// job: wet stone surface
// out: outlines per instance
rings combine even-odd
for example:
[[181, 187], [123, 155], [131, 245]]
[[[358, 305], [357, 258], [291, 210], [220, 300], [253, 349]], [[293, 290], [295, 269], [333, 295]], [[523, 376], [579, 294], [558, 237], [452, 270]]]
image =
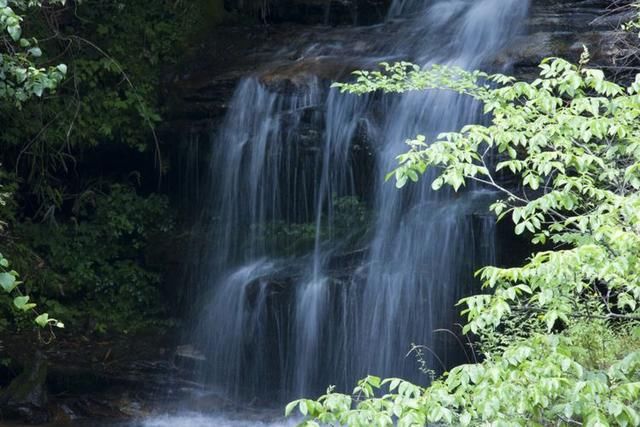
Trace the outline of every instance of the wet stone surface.
[[[197, 357], [196, 349], [190, 352], [183, 346], [178, 346], [172, 337], [152, 332], [138, 336], [121, 336], [108, 338], [61, 335], [47, 345], [30, 336], [10, 336], [1, 338], [3, 345], [3, 356], [9, 360], [8, 366], [0, 370], [0, 380], [3, 391], [0, 395], [0, 421], [32, 424], [80, 422], [84, 420], [95, 420], [114, 421], [144, 418], [152, 414], [160, 407], [164, 411], [171, 409], [173, 402], [187, 401], [195, 395], [202, 395], [204, 388], [193, 380], [201, 362]], [[198, 399], [193, 400], [193, 405], [202, 410], [207, 406], [223, 408], [231, 404], [219, 398], [205, 402]]]

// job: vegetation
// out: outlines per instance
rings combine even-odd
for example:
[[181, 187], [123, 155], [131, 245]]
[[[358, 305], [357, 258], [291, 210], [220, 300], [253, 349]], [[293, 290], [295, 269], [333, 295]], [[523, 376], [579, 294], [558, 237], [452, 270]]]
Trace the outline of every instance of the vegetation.
[[[0, 42], [5, 46], [7, 53], [0, 53], [0, 101], [4, 101], [14, 104], [15, 108], [20, 109], [25, 101], [33, 97], [41, 97], [46, 90], [53, 91], [58, 85], [66, 73], [67, 67], [63, 64], [46, 68], [38, 67], [33, 61], [41, 56], [42, 52], [37, 44], [37, 40], [23, 37], [22, 16], [18, 15], [11, 6], [24, 10], [28, 6], [42, 6], [42, 2], [34, 1], [27, 2], [12, 0], [1, 0], [0, 5]], [[9, 260], [0, 253], [0, 285], [5, 295], [10, 296], [14, 308], [21, 312], [35, 312], [35, 322], [40, 326], [54, 325], [58, 327], [64, 327], [63, 323], [49, 317], [48, 313], [39, 314], [35, 309], [37, 305], [32, 301], [28, 295], [23, 295], [19, 287], [18, 273], [10, 268]], [[9, 193], [0, 193], [0, 206], [5, 206]], [[0, 230], [6, 225], [4, 221], [0, 221]], [[53, 3], [65, 3], [62, 0]]]
[[[11, 100], [18, 108], [27, 100], [35, 96], [42, 97], [45, 91], [55, 89], [67, 72], [66, 64], [60, 64], [56, 66], [40, 67], [33, 62], [42, 56], [42, 51], [38, 45], [37, 38], [27, 38], [23, 31], [23, 17], [13, 9], [24, 11], [26, 7], [42, 6], [42, 2], [35, 0], [0, 0], [0, 42], [5, 48], [6, 52], [0, 53], [0, 99]], [[64, 4], [64, 0], [53, 0], [51, 4]]]
[[[586, 50], [577, 66], [557, 57], [543, 61], [539, 78], [529, 84], [504, 75], [437, 66], [424, 70], [409, 63], [384, 64], [382, 71], [360, 71], [354, 84], [338, 84], [343, 91], [360, 94], [377, 91], [448, 90], [481, 102], [489, 124], [466, 126], [458, 132], [440, 134], [433, 142], [417, 135], [391, 175], [399, 188], [419, 180], [428, 171], [434, 171], [433, 189], [489, 186], [504, 195], [490, 207], [499, 219], [512, 221], [515, 234], [528, 236], [538, 249], [524, 265], [514, 268], [485, 267], [477, 273], [484, 285], [483, 293], [463, 299], [464, 331], [476, 341], [482, 361], [457, 367], [425, 386], [394, 378], [366, 377], [349, 396], [331, 389], [317, 400], [300, 399], [287, 405], [287, 415], [297, 409], [305, 418], [303, 425], [533, 425], [640, 426], [640, 74], [625, 85], [608, 80], [601, 70], [590, 68]], [[224, 15], [223, 1], [151, 0], [143, 3], [118, 0], [0, 0], [0, 113], [4, 118], [0, 141], [0, 329], [18, 331], [66, 326], [82, 333], [130, 332], [170, 323], [161, 288], [162, 267], [148, 258], [149, 247], [167, 242], [175, 223], [161, 185], [170, 166], [164, 159], [165, 147], [156, 129], [165, 114], [162, 89], [165, 68], [175, 65], [192, 44], [192, 36]], [[358, 197], [334, 199], [331, 223], [253, 225], [284, 255], [292, 255], [316, 245], [316, 237], [343, 237], [345, 249], [358, 249], [371, 215]], [[264, 20], [270, 15], [273, 1], [232, 2]], [[625, 38], [625, 66], [638, 55]], [[625, 29], [639, 33], [639, 19], [627, 23]], [[625, 1], [623, 7], [637, 7], [637, 3]]]
[[256, 224], [251, 227], [263, 227], [258, 235], [266, 241], [262, 243], [281, 256], [294, 256], [311, 251], [316, 243], [316, 233], [323, 240], [331, 238], [340, 239], [346, 250], [357, 250], [362, 243], [362, 236], [366, 235], [367, 227], [370, 222], [370, 213], [365, 203], [354, 196], [348, 196], [340, 197], [334, 196], [332, 202], [332, 208], [330, 213], [331, 221], [322, 221], [319, 228], [317, 222], [297, 223], [288, 223], [284, 221], [278, 221], [265, 224]]
[[306, 418], [305, 425], [315, 425], [319, 422], [335, 425], [424, 425], [430, 423], [460, 425], [540, 425], [631, 426], [640, 424], [640, 192], [640, 75], [627, 88], [607, 80], [602, 71], [589, 68], [586, 49], [578, 66], [554, 57], [541, 63], [540, 77], [530, 84], [510, 77], [436, 66], [424, 71], [410, 64], [383, 65], [383, 71], [359, 71], [356, 84], [339, 84], [343, 91], [362, 93], [374, 91], [403, 92], [408, 90], [447, 89], [483, 102], [485, 114], [491, 114], [490, 125], [468, 125], [460, 131], [442, 134], [429, 144], [422, 135], [409, 142], [410, 152], [399, 156], [399, 166], [392, 174], [400, 188], [429, 170], [438, 170], [432, 188], [448, 186], [457, 191], [473, 182], [499, 190], [505, 196], [490, 208], [500, 217], [512, 220], [516, 234], [530, 233], [533, 243], [543, 247], [519, 268], [486, 267], [478, 273], [487, 292], [461, 300], [467, 320], [464, 331], [479, 336], [484, 362], [457, 367], [424, 388], [399, 379], [365, 378], [350, 396], [331, 391], [317, 400], [299, 400], [286, 407], [289, 414], [297, 407]]
[[635, 14], [635, 17], [627, 22], [623, 23], [622, 27], [626, 32], [633, 33], [638, 33], [640, 30], [640, 2], [633, 1], [631, 2], [623, 2], [621, 6], [618, 4], [622, 2], [615, 2], [614, 7], [625, 9], [632, 9]]
[[[217, 9], [205, 2], [157, 1], [127, 3], [116, 0], [51, 1], [0, 0], [0, 41], [5, 48], [0, 58], [0, 114], [11, 119], [3, 124], [0, 181], [3, 191], [0, 218], [4, 224], [0, 238], [3, 253], [16, 270], [9, 270], [8, 260], [2, 261], [3, 289], [11, 289], [15, 299], [0, 305], [0, 326], [24, 328], [32, 322], [18, 312], [33, 308], [34, 300], [45, 311], [73, 324], [73, 329], [106, 330], [131, 330], [164, 319], [165, 308], [158, 289], [161, 266], [151, 267], [145, 258], [146, 246], [172, 227], [166, 197], [159, 195], [161, 177], [167, 170], [156, 128], [162, 117], [161, 76], [166, 67], [174, 63], [189, 47], [189, 38]], [[23, 272], [25, 282], [21, 291], [30, 295], [17, 294], [17, 271]]]
[[[114, 330], [130, 332], [162, 320], [164, 314], [159, 292], [160, 272], [146, 266], [144, 254], [149, 241], [157, 242], [173, 226], [166, 198], [158, 195], [140, 196], [129, 186], [113, 183], [106, 191], [95, 194], [85, 194], [74, 209], [74, 221], [61, 223], [54, 226], [48, 223], [27, 222], [16, 225], [15, 233], [20, 236], [20, 243], [13, 246], [14, 259], [21, 259], [24, 271], [29, 271], [28, 281], [30, 290], [51, 313], [76, 327], [88, 327], [92, 330], [103, 332]], [[116, 316], [112, 307], [118, 307]], [[26, 269], [39, 264], [38, 268]], [[7, 312], [5, 318], [11, 318]]]

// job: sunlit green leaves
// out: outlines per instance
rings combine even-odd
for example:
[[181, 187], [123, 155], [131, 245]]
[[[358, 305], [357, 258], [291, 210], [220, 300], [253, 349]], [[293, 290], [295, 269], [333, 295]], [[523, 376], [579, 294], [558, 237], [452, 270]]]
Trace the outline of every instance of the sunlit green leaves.
[[[18, 279], [18, 273], [9, 269], [9, 261], [0, 253], [0, 287], [6, 294], [19, 294], [13, 298], [13, 306], [18, 310], [22, 312], [27, 312], [33, 310], [36, 306], [36, 304], [30, 301], [30, 297], [25, 295], [21, 295], [18, 287], [21, 283]], [[42, 327], [50, 325], [63, 328], [64, 324], [53, 318], [50, 319], [46, 313], [38, 315], [35, 320], [36, 324]]]
[[359, 382], [374, 391], [365, 398], [353, 399], [347, 395], [336, 393], [331, 389], [316, 401], [303, 399], [287, 404], [286, 415], [290, 415], [297, 409], [310, 422], [317, 420], [329, 425], [367, 426], [372, 425], [390, 426], [395, 425], [420, 426], [429, 424], [531, 426], [533, 416], [541, 426], [553, 421], [558, 425], [569, 425], [586, 420], [604, 425], [639, 425], [637, 401], [640, 396], [640, 383], [633, 382], [637, 375], [640, 352], [635, 352], [616, 362], [605, 372], [592, 371], [576, 360], [576, 341], [566, 337], [551, 335], [534, 335], [530, 339], [510, 346], [500, 357], [482, 363], [459, 366], [426, 388], [420, 387], [399, 379], [390, 379], [380, 382], [370, 377]]
[[36, 307], [36, 303], [31, 303], [29, 302], [30, 298], [29, 296], [19, 296], [14, 298], [13, 303], [16, 308], [21, 311], [28, 311]]
[[10, 293], [15, 289], [18, 284], [15, 274], [8, 272], [0, 272], [0, 286], [5, 292]]
[[[532, 255], [523, 266], [511, 268], [485, 267], [477, 273], [488, 293], [474, 295], [459, 301], [467, 320], [462, 330], [480, 337], [486, 360], [482, 363], [459, 366], [424, 389], [397, 379], [385, 380], [370, 376], [358, 383], [353, 400], [333, 392], [303, 407], [308, 420], [318, 420], [334, 425], [423, 425], [427, 424], [527, 426], [531, 425], [640, 426], [640, 269], [640, 96], [640, 75], [627, 89], [607, 79], [603, 71], [588, 68], [589, 56], [586, 48], [577, 66], [557, 57], [542, 61], [539, 78], [530, 83], [503, 76], [437, 66], [424, 70], [407, 63], [383, 64], [382, 70], [357, 72], [355, 83], [338, 85], [344, 92], [363, 93], [378, 90], [393, 92], [439, 88], [474, 97], [485, 105], [484, 111], [491, 114], [488, 126], [470, 125], [457, 132], [444, 133], [429, 142], [422, 135], [408, 142], [409, 151], [397, 157], [399, 166], [391, 175], [399, 188], [408, 185], [429, 169], [437, 170], [432, 186], [435, 191], [446, 185], [461, 192], [470, 180], [501, 192], [503, 199], [490, 206], [498, 218], [510, 218], [515, 234], [530, 237], [533, 243], [548, 247]], [[330, 396], [346, 404], [339, 407], [325, 405]]]

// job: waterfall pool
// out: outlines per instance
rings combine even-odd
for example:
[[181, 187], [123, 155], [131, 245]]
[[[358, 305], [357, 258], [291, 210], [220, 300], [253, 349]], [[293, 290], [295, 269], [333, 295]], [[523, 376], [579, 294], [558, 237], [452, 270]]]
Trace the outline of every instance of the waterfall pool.
[[295, 420], [286, 420], [270, 412], [265, 413], [227, 413], [213, 414], [191, 413], [185, 413], [170, 415], [161, 415], [153, 417], [137, 422], [127, 424], [126, 427], [208, 427], [212, 426], [223, 427], [292, 427], [296, 425]]
[[[159, 413], [145, 418], [126, 421], [110, 421], [91, 419], [82, 419], [65, 422], [47, 424], [42, 427], [295, 427], [299, 421], [293, 418], [284, 419], [282, 412], [269, 409], [264, 410], [254, 410], [227, 412], [195, 412], [189, 411], [166, 414]], [[27, 427], [21, 424], [0, 424], [5, 427]]]

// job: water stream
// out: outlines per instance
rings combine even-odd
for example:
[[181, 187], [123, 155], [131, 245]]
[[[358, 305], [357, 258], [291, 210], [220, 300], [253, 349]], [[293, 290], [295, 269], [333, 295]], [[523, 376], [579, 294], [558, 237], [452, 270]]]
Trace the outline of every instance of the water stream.
[[[329, 384], [348, 391], [356, 380], [368, 374], [405, 377], [424, 384], [428, 380], [414, 356], [406, 357], [413, 343], [431, 349], [423, 354], [426, 366], [437, 371], [464, 360], [464, 351], [435, 330], [453, 327], [458, 318], [453, 304], [473, 286], [472, 272], [480, 266], [496, 261], [495, 226], [486, 208], [495, 195], [486, 190], [471, 187], [462, 192], [431, 191], [429, 177], [400, 191], [383, 177], [394, 168], [396, 156], [406, 150], [405, 140], [420, 133], [430, 136], [482, 119], [476, 103], [451, 93], [436, 91], [372, 97], [343, 96], [319, 79], [311, 79], [291, 90], [275, 90], [261, 83], [259, 76], [249, 76], [239, 84], [221, 129], [212, 133], [213, 155], [201, 222], [206, 244], [194, 274], [208, 302], [200, 315], [192, 339], [206, 357], [201, 379], [227, 396], [273, 402], [320, 394]], [[385, 58], [410, 60], [422, 64], [455, 64], [471, 70], [488, 63], [521, 29], [529, 7], [527, 0], [394, 0], [387, 24], [391, 30], [383, 43], [372, 43], [360, 62], [373, 64]], [[316, 54], [340, 56], [340, 45], [309, 45]]]

